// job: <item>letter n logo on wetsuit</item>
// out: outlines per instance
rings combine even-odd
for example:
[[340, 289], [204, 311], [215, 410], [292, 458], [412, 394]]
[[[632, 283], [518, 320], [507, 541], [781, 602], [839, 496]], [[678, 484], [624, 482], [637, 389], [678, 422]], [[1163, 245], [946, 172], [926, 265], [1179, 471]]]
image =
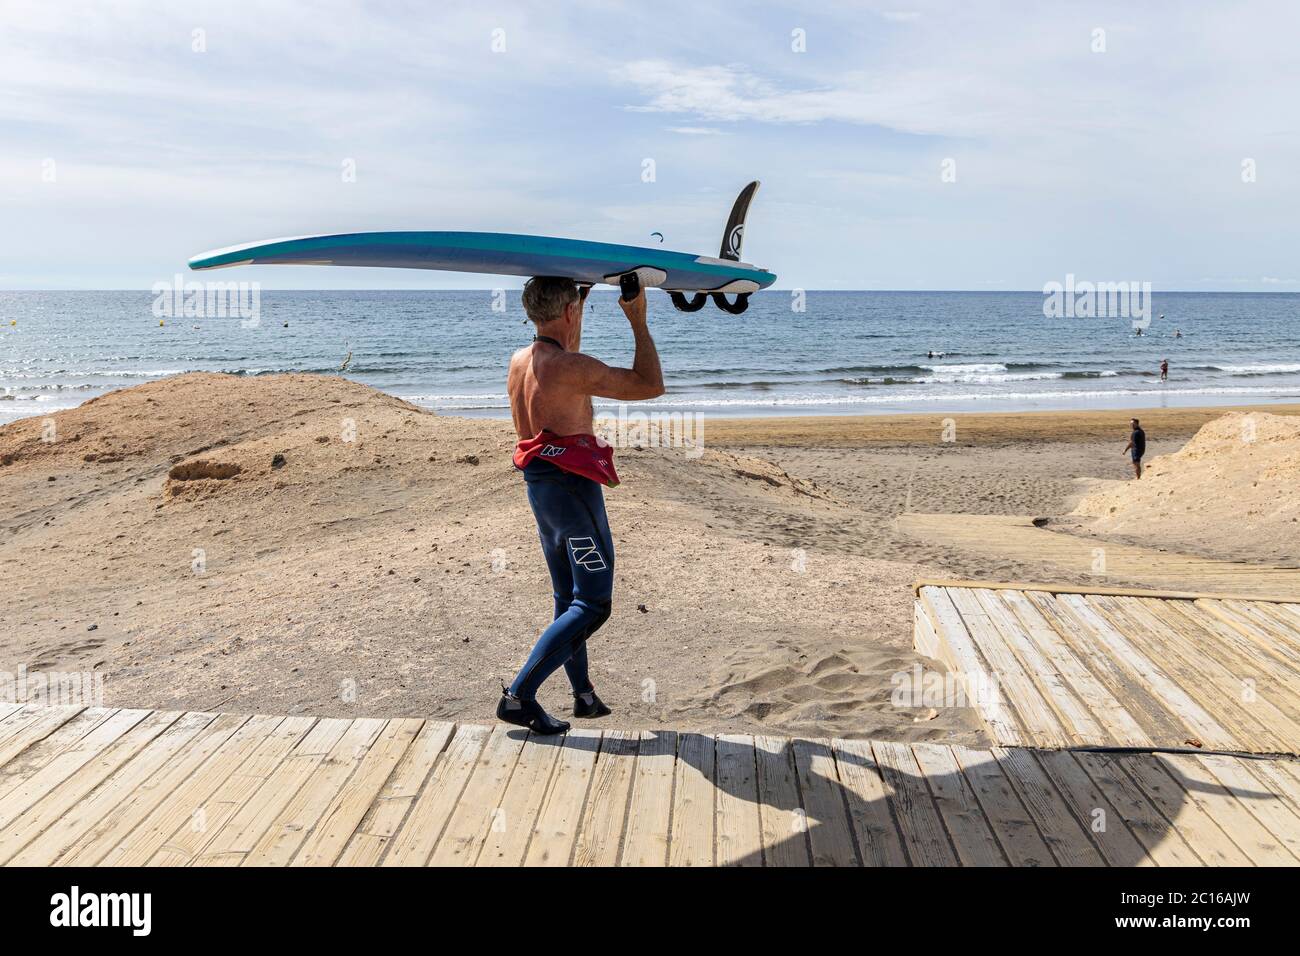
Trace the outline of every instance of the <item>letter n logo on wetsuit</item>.
[[574, 561], [588, 571], [596, 572], [605, 570], [607, 565], [596, 544], [591, 537], [570, 537], [568, 542]]

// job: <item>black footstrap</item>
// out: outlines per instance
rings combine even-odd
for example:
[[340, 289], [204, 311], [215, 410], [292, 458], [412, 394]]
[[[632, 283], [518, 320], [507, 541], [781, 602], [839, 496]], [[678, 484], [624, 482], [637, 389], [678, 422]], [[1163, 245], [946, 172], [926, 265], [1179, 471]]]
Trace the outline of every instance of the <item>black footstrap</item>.
[[726, 312], [737, 315], [746, 311], [750, 293], [738, 293], [735, 302], [728, 302], [725, 294], [716, 292], [711, 294], [713, 300], [716, 306]]
[[688, 312], [697, 312], [708, 302], [708, 294], [703, 292], [696, 292], [689, 301], [683, 293], [670, 290], [669, 295], [673, 304], [679, 311]]

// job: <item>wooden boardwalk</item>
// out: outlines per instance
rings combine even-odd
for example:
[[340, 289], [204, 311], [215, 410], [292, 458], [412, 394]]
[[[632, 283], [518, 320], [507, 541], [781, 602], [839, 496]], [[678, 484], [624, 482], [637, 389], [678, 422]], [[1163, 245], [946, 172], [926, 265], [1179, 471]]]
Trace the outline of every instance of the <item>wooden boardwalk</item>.
[[1035, 526], [1032, 518], [1015, 516], [905, 513], [896, 519], [897, 529], [921, 540], [1002, 559], [1012, 559], [1032, 564], [1044, 562], [1095, 578], [1098, 585], [1105, 585], [1108, 579], [1182, 591], [1222, 591], [1240, 595], [1281, 596], [1300, 602], [1300, 568], [1221, 561], [1079, 536]]
[[1004, 747], [984, 751], [946, 745], [578, 729], [561, 738], [533, 738], [521, 730], [408, 719], [349, 719], [18, 706], [0, 704], [0, 862], [10, 865], [416, 866], [457, 865], [1293, 865], [1300, 863], [1300, 769], [1294, 760], [1215, 755], [1089, 753]]
[[914, 641], [919, 652], [942, 661], [959, 680], [993, 740], [1000, 745], [1057, 748], [1085, 746], [1179, 748], [1294, 754], [1300, 751], [1300, 603], [1162, 595], [1115, 589], [1106, 594], [1040, 585], [989, 585], [976, 582], [922, 582], [917, 589]]

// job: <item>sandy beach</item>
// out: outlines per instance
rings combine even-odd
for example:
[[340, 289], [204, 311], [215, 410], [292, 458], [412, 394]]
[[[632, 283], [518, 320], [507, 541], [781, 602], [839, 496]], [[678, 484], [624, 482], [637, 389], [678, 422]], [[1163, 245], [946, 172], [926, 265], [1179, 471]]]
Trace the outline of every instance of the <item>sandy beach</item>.
[[[508, 422], [443, 417], [342, 378], [304, 375], [246, 377], [192, 373], [116, 392], [47, 418], [29, 418], [0, 429], [0, 567], [7, 585], [0, 609], [0, 670], [101, 672], [108, 705], [260, 712], [490, 719], [500, 681], [508, 680], [550, 614], [549, 586], [520, 479], [509, 459], [513, 438]], [[1127, 411], [708, 420], [699, 457], [671, 448], [619, 449], [622, 486], [606, 493], [619, 568], [613, 616], [591, 646], [593, 678], [615, 712], [609, 726], [975, 741], [981, 736], [966, 712], [900, 709], [889, 702], [892, 676], [925, 661], [911, 651], [912, 583], [927, 575], [1027, 581], [1069, 579], [1058, 568], [1016, 560], [994, 560], [919, 542], [893, 528], [901, 512], [1032, 515], [1067, 524], [1094, 520], [1071, 512], [1086, 494], [1112, 494], [1126, 475]], [[1294, 535], [1223, 534], [1165, 523], [1159, 533], [1199, 552], [1237, 560], [1287, 556]], [[1141, 411], [1152, 460], [1177, 452], [1203, 425], [1235, 411], [1215, 408]], [[1130, 515], [1111, 521], [1117, 540], [1148, 536]], [[568, 691], [558, 678], [543, 688], [543, 701], [560, 710]], [[1300, 414], [1300, 406], [1267, 406], [1267, 416]]]

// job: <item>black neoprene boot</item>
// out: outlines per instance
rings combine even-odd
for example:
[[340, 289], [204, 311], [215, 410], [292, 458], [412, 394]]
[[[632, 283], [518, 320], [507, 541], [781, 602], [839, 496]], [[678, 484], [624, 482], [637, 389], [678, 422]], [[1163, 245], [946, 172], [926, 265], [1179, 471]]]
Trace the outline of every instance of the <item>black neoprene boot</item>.
[[600, 700], [593, 690], [587, 692], [574, 695], [573, 716], [579, 718], [597, 718], [606, 716], [612, 713], [611, 709]]
[[540, 735], [553, 735], [563, 733], [571, 727], [569, 723], [555, 718], [548, 714], [535, 700], [531, 701], [521, 700], [512, 696], [504, 688], [496, 713], [498, 719], [507, 723], [528, 728], [534, 733]]

